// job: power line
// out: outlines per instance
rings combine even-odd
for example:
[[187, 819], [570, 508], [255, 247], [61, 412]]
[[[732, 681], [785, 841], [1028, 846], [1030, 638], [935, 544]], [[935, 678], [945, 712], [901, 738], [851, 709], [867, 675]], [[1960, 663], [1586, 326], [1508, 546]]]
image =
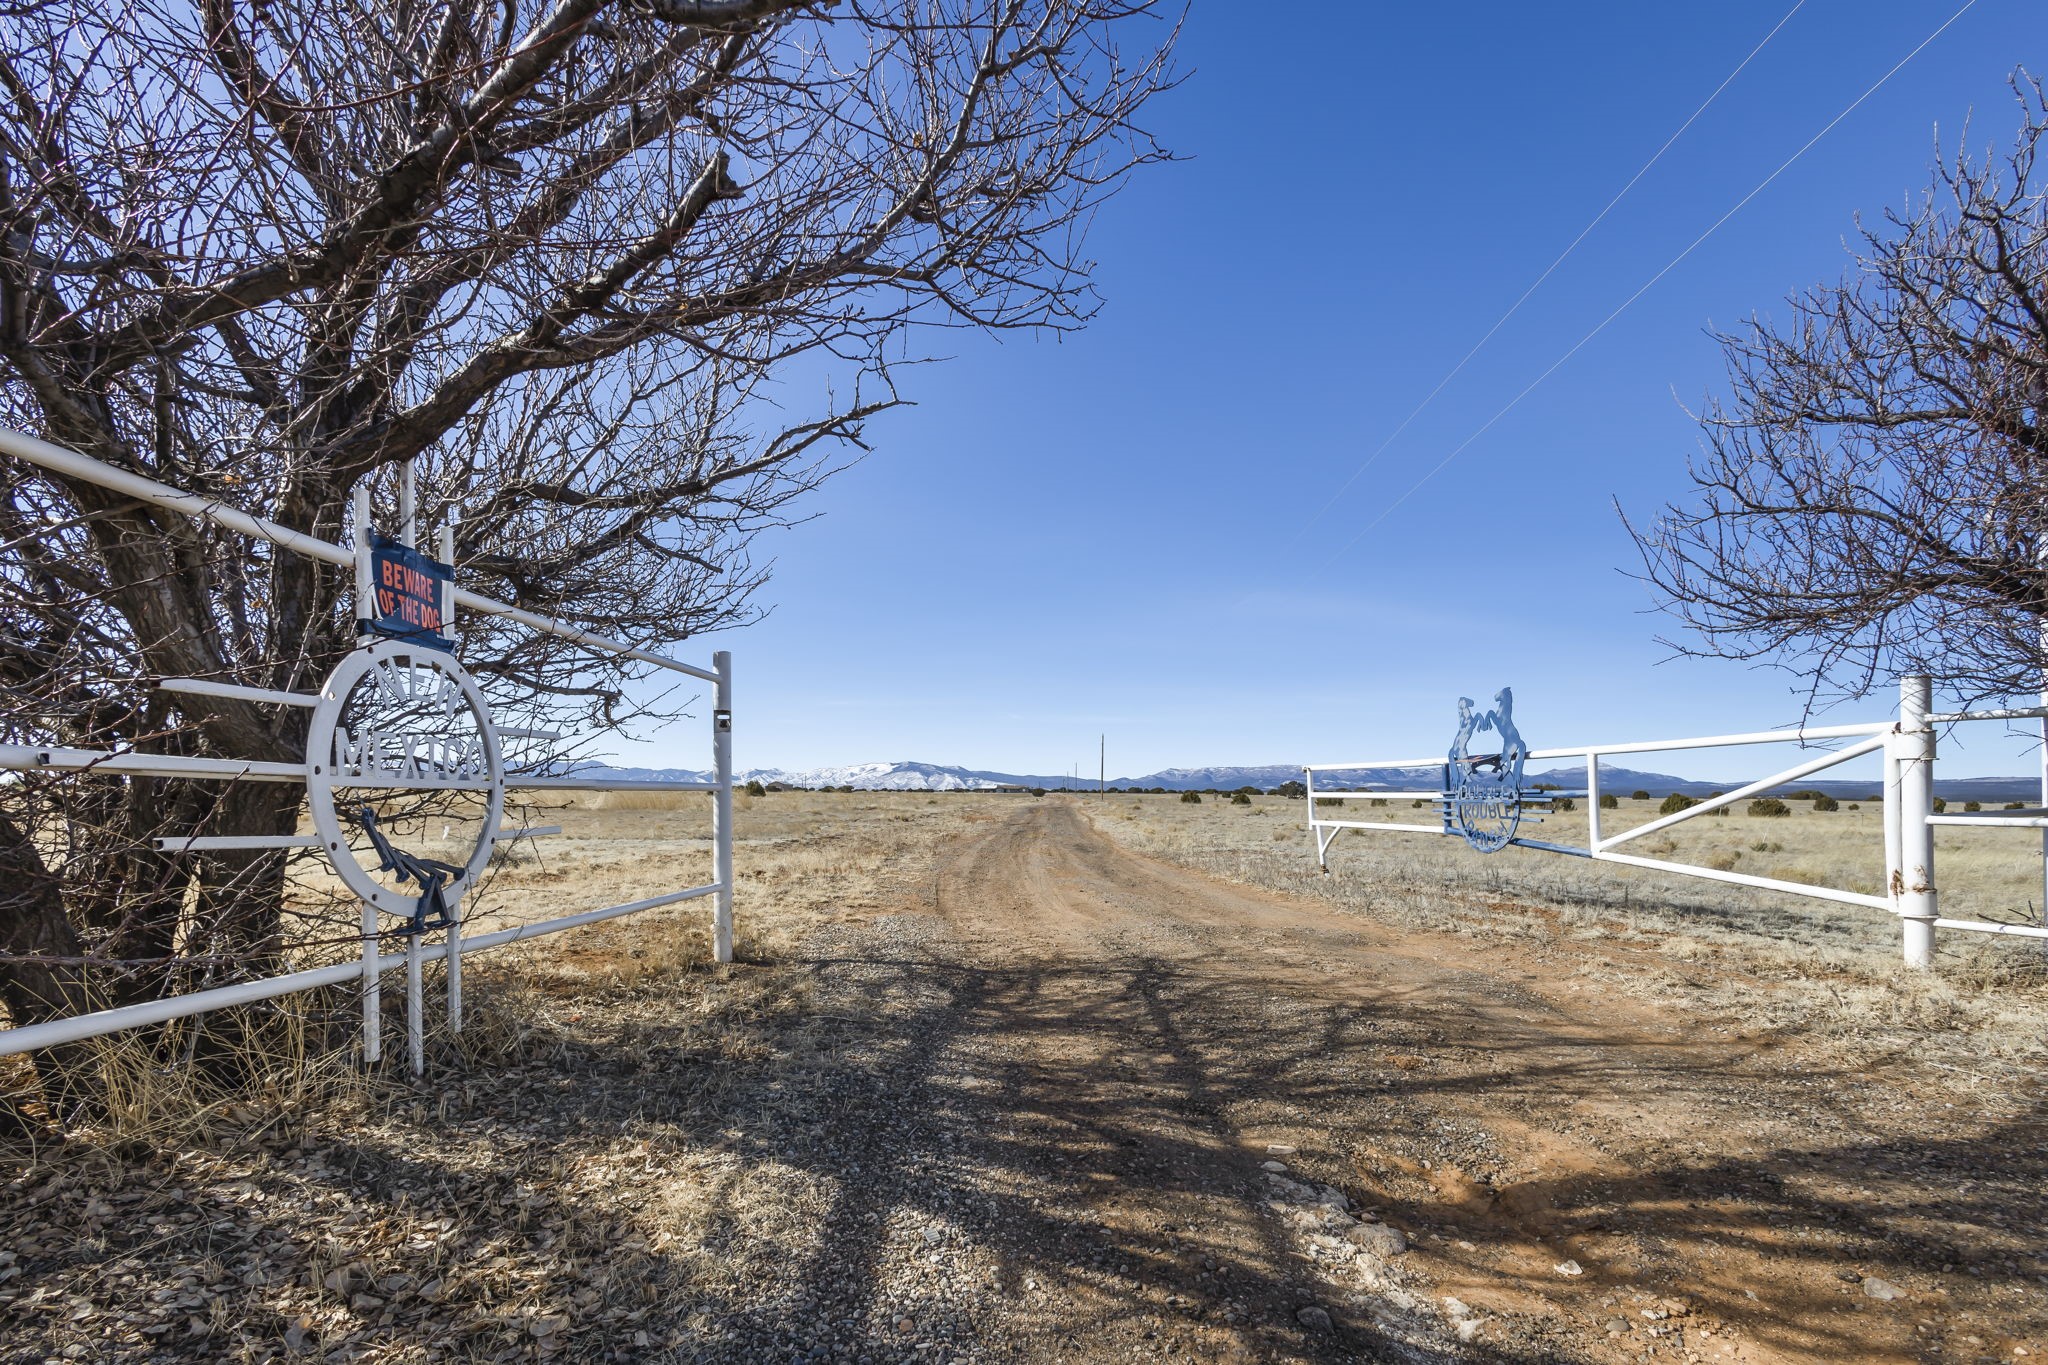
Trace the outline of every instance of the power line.
[[1337, 559], [1385, 519], [1573, 357], [1777, 179], [1834, 128], [1877, 92], [1885, 83], [1973, 7], [1978, 0], [1966, 0], [1963, 5], [1772, 172], [1510, 400], [1325, 561], [1325, 566]]
[[1497, 333], [1630, 192], [1687, 130], [1694, 124], [1802, 7], [1807, 0], [1798, 0], [1603, 207], [1382, 442], [1295, 532], [1289, 543], [1301, 536], [1337, 503], [1354, 482], [1368, 470], [1384, 452], [1459, 374]]

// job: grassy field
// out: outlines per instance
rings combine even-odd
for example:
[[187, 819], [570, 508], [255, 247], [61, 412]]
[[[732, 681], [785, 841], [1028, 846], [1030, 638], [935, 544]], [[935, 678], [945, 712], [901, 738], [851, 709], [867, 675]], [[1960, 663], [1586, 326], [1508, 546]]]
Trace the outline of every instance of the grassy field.
[[[1303, 801], [1257, 796], [1248, 808], [1211, 795], [1195, 806], [1168, 795], [1112, 795], [1099, 808], [1098, 825], [1136, 850], [1244, 884], [1323, 899], [1342, 911], [1466, 934], [1625, 944], [1641, 950], [1644, 966], [1634, 987], [1649, 994], [1684, 989], [1709, 1012], [1752, 1012], [1761, 1019], [1867, 1039], [1912, 1032], [1945, 1047], [1983, 1048], [2005, 1057], [2040, 1056], [2048, 1039], [2048, 956], [2036, 942], [1954, 932], [1939, 935], [1937, 973], [1909, 973], [1900, 964], [1898, 922], [1885, 912], [1521, 848], [1484, 856], [1442, 835], [1345, 830], [1330, 848], [1331, 875], [1318, 875]], [[1647, 856], [1877, 894], [1883, 883], [1883, 838], [1878, 808], [1822, 812], [1800, 803], [1785, 817], [1703, 816], [1623, 848]], [[1944, 916], [2038, 920], [2040, 862], [2034, 833], [1947, 826], [1937, 834], [1937, 873]], [[1433, 812], [1408, 800], [1350, 796], [1343, 807], [1318, 809], [1331, 818], [1429, 822]], [[1526, 833], [1554, 842], [1584, 844], [1587, 818], [1582, 803]], [[1625, 799], [1603, 814], [1603, 833], [1610, 834], [1656, 819], [1657, 801]]]

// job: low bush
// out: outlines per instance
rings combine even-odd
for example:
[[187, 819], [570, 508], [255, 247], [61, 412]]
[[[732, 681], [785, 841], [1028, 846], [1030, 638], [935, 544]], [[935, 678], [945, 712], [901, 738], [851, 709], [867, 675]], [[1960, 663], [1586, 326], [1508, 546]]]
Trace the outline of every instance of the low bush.
[[1852, 802], [1847, 806], [1847, 810], [1854, 811], [1860, 810], [1860, 803]]
[[1964, 807], [1964, 812], [1978, 812], [1982, 810], [1981, 803], [1973, 800], [1965, 802]]
[[1696, 800], [1674, 791], [1668, 795], [1659, 806], [1659, 814], [1668, 815], [1680, 812], [1699, 804]]
[[2006, 802], [2002, 809], [2011, 810], [2025, 809], [2026, 807], [2024, 802], [2016, 801]]
[[1202, 800], [1201, 793], [1194, 791], [1184, 791], [1179, 798], [1182, 804], [1201, 804]]
[[[1331, 807], [1338, 808], [1344, 807], [1346, 801], [1342, 798], [1323, 798], [1320, 804]], [[1373, 804], [1385, 804], [1382, 802], [1376, 802]]]
[[1575, 799], [1568, 797], [1553, 798], [1553, 808], [1558, 811], [1568, 812], [1576, 809]]
[[1369, 801], [1370, 806], [1383, 808], [1387, 806], [1387, 801], [1383, 798], [1375, 798]]
[[1767, 840], [1759, 840], [1750, 845], [1751, 851], [1766, 853], [1774, 853], [1783, 851], [1783, 845], [1779, 842]]
[[1752, 800], [1748, 806], [1748, 814], [1753, 817], [1761, 817], [1772, 818], [1789, 816], [1791, 812], [1790, 807], [1783, 801], [1777, 798], [1765, 797]]
[[1650, 799], [1651, 795], [1647, 790], [1637, 789], [1631, 793], [1631, 799], [1638, 800], [1646, 800]]
[[1948, 805], [1947, 801], [1943, 798], [1936, 797], [1933, 802], [1933, 808], [1936, 813], [1945, 813], [1947, 809]]
[[1599, 805], [1601, 809], [1617, 809], [1619, 805], [1619, 798], [1611, 794], [1603, 794], [1599, 799]]
[[1424, 800], [1416, 799], [1411, 802], [1411, 808], [1420, 809], [1426, 804]]
[[767, 789], [761, 781], [755, 779], [748, 782], [745, 787], [746, 794], [750, 796], [759, 797], [767, 795]]
[[1230, 804], [1242, 806], [1249, 806], [1253, 804], [1250, 795], [1243, 791], [1233, 793]]
[[1825, 794], [1818, 794], [1812, 800], [1812, 809], [1818, 812], [1833, 812], [1840, 810], [1840, 803], [1838, 799]]

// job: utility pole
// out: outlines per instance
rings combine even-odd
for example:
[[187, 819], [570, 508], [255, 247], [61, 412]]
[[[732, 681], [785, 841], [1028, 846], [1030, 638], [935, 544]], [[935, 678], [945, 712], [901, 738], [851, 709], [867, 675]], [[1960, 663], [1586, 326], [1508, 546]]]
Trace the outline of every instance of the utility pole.
[[1099, 735], [1099, 770], [1098, 797], [1099, 803], [1106, 802], [1106, 733]]

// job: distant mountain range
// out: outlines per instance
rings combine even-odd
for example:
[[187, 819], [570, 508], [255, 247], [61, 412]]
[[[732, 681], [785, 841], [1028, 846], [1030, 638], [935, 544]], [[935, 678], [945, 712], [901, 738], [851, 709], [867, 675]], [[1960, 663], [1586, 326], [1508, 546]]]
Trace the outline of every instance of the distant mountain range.
[[[736, 774], [737, 779], [809, 789], [849, 786], [858, 790], [940, 791], [992, 790], [1004, 787], [1094, 790], [1095, 783], [1085, 778], [1007, 773], [906, 761], [869, 763], [798, 770], [752, 769]], [[1182, 790], [1230, 790], [1245, 786], [1266, 790], [1303, 777], [1300, 767], [1285, 764], [1167, 769], [1142, 776], [1109, 779], [1110, 787]], [[1602, 791], [1624, 797], [1639, 789], [1659, 798], [1674, 792], [1696, 797], [1730, 789], [1737, 784], [1708, 782], [1602, 765]], [[2040, 779], [2031, 777], [1946, 778], [1937, 782], [1938, 795], [1954, 801], [2033, 801], [2040, 796]], [[1360, 769], [1319, 777], [1318, 789], [1333, 791], [1411, 790], [1437, 784], [1437, 774], [1420, 770]], [[709, 771], [620, 767], [596, 763], [579, 765], [577, 770], [598, 778], [709, 782]], [[1844, 799], [1863, 799], [1876, 793], [1877, 780], [1806, 780], [1783, 784], [1779, 790], [1816, 790]], [[1571, 790], [1584, 789], [1586, 774], [1583, 765], [1530, 772], [1525, 779]]]

